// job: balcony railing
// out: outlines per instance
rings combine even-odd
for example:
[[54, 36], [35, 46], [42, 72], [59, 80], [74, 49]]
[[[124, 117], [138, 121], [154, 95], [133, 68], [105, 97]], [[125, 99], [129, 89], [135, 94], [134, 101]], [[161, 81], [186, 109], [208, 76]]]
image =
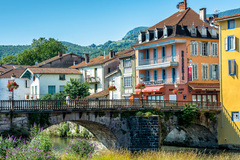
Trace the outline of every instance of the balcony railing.
[[100, 78], [98, 77], [87, 77], [86, 80], [87, 83], [99, 83], [100, 82]]
[[164, 57], [152, 59], [144, 59], [139, 61], [139, 65], [149, 65], [162, 63], [169, 62], [177, 62], [178, 60], [178, 56], [166, 56]]
[[180, 83], [180, 79], [178, 78], [172, 79], [174, 78], [171, 78], [167, 79], [156, 80], [150, 81], [144, 81], [144, 84], [147, 86], [154, 85], [167, 84], [171, 84]]

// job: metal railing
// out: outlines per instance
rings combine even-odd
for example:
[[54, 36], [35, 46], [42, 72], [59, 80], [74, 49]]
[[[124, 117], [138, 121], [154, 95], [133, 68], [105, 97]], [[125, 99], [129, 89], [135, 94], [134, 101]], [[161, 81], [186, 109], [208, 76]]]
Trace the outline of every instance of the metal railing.
[[181, 83], [179, 78], [170, 78], [168, 79], [155, 80], [151, 81], [144, 81], [144, 83], [146, 86], [153, 85], [168, 84], [170, 84]]
[[113, 110], [126, 109], [126, 110], [133, 109], [137, 110], [142, 109], [163, 109], [180, 110], [184, 108], [185, 104], [189, 104], [193, 105], [194, 104], [200, 109], [212, 109], [221, 110], [221, 104], [216, 102], [208, 103], [210, 102], [202, 102], [180, 101], [163, 101], [155, 100], [157, 101], [149, 100], [145, 100], [140, 99], [128, 100], [123, 99], [115, 100], [95, 100], [85, 99], [81, 99], [79, 100], [72, 100], [68, 101], [62, 100], [12, 100], [14, 101], [8, 100], [4, 100], [0, 101], [0, 111], [11, 111], [9, 110], [16, 111], [39, 111], [52, 110], [59, 111], [68, 109], [81, 110], [104, 110], [109, 109]]
[[144, 59], [139, 61], [139, 66], [142, 65], [149, 65], [162, 63], [169, 62], [178, 62], [178, 56], [165, 56], [165, 57], [150, 59]]
[[100, 78], [98, 77], [87, 77], [86, 80], [87, 83], [99, 83], [100, 82]]

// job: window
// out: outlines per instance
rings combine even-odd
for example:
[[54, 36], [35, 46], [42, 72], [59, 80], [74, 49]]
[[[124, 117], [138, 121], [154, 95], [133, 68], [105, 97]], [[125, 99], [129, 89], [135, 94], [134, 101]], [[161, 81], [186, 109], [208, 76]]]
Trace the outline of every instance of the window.
[[230, 51], [234, 51], [235, 49], [235, 36], [233, 35], [229, 35], [231, 36], [225, 37], [225, 50]]
[[65, 92], [64, 91], [65, 86], [61, 85], [60, 87], [59, 85], [59, 92], [61, 93]]
[[167, 76], [166, 69], [162, 69], [162, 77], [163, 83], [166, 83], [166, 79], [167, 77], [166, 74]]
[[197, 48], [197, 41], [191, 41], [191, 55], [193, 56], [197, 56], [198, 55]]
[[124, 62], [124, 67], [131, 67], [131, 59], [129, 58], [127, 59], [125, 59]]
[[158, 79], [158, 70], [154, 70], [154, 81], [157, 81]]
[[60, 74], [59, 76], [59, 80], [65, 80], [65, 74]]
[[218, 54], [218, 43], [217, 42], [213, 42], [212, 45], [212, 56], [216, 56], [217, 58]]
[[94, 71], [94, 76], [97, 77], [97, 68], [95, 68]]
[[132, 77], [124, 77], [124, 87], [132, 87]]
[[173, 84], [176, 83], [177, 76], [176, 69], [177, 68], [172, 68], [172, 82]]
[[196, 36], [197, 35], [197, 31], [195, 26], [193, 25], [191, 29], [191, 36]]
[[235, 27], [235, 20], [228, 20], [228, 29], [234, 29]]
[[157, 48], [154, 48], [153, 51], [153, 56], [154, 64], [158, 63], [158, 57], [157, 52]]
[[219, 78], [219, 66], [217, 64], [214, 64], [210, 65], [210, 79], [213, 80], [218, 80]]
[[150, 81], [151, 79], [151, 74], [149, 70], [147, 70], [146, 73], [146, 81]]
[[232, 121], [239, 121], [239, 111], [232, 111], [231, 114], [232, 114], [231, 117]]
[[37, 86], [35, 86], [35, 95], [39, 94], [37, 92]]
[[109, 67], [108, 69], [108, 73], [110, 73], [111, 69]]
[[164, 26], [163, 30], [163, 34], [164, 38], [167, 38], [168, 36], [168, 31], [166, 26]]
[[204, 80], [208, 80], [208, 64], [202, 64], [202, 79]]
[[146, 40], [148, 43], [149, 39], [149, 32], [147, 32], [146, 35]]
[[52, 94], [56, 93], [56, 87], [54, 86], [48, 86], [48, 94], [54, 95]]
[[217, 31], [214, 27], [212, 30], [212, 36], [213, 38], [217, 38]]
[[154, 34], [154, 39], [157, 40], [158, 38], [158, 30], [156, 28]]
[[30, 83], [29, 80], [25, 80], [25, 88], [29, 88], [30, 87]]
[[193, 72], [192, 76], [193, 74], [193, 79], [197, 80], [198, 78], [198, 64], [197, 63], [193, 63], [192, 66]]
[[202, 56], [210, 56], [210, 42], [199, 42], [199, 55]]
[[228, 64], [229, 76], [235, 76], [236, 74], [236, 63], [235, 59], [230, 59], [232, 60], [228, 60]]
[[206, 27], [202, 27], [202, 37], [207, 37], [207, 31]]
[[204, 95], [198, 94], [200, 95], [192, 95], [192, 101], [197, 102], [217, 102], [217, 95]]
[[97, 93], [97, 84], [95, 84], [94, 89], [94, 93]]

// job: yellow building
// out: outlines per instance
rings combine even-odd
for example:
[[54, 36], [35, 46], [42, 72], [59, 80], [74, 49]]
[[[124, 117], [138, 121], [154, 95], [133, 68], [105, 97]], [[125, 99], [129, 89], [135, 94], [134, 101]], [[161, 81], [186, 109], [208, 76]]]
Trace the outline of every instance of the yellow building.
[[228, 16], [216, 18], [216, 20], [219, 24], [219, 32], [220, 55], [221, 85], [221, 100], [223, 108], [223, 113], [219, 116], [218, 131], [219, 145], [240, 145], [240, 123], [239, 119], [240, 103], [240, 61], [240, 14], [236, 14]]

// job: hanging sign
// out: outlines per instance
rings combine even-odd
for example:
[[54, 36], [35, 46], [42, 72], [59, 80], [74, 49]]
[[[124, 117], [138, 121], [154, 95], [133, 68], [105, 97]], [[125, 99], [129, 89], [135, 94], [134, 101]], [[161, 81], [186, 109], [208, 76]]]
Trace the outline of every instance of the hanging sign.
[[192, 66], [188, 66], [188, 81], [192, 81], [193, 77], [192, 79]]

